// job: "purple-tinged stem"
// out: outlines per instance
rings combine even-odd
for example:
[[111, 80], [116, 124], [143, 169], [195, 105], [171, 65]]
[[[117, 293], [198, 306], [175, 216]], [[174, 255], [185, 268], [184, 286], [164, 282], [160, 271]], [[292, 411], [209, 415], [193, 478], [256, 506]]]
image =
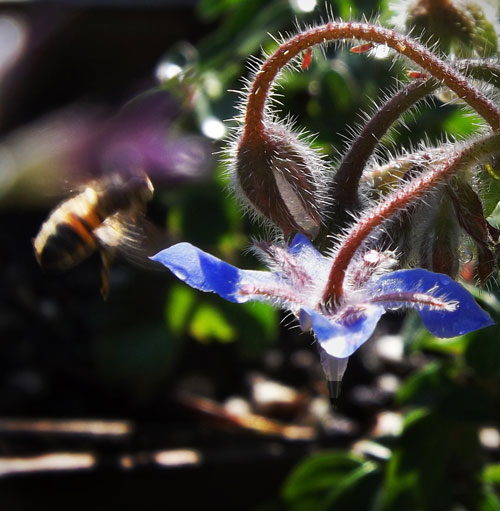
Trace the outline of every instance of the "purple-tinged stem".
[[496, 59], [462, 59], [456, 62], [455, 67], [471, 78], [483, 81], [495, 86], [496, 88], [500, 88], [500, 66]]
[[358, 186], [365, 167], [380, 140], [405, 111], [414, 106], [417, 102], [437, 88], [437, 81], [432, 79], [426, 80], [418, 79], [405, 86], [385, 102], [370, 119], [356, 137], [337, 170], [330, 188], [334, 210], [327, 227], [344, 225], [349, 213], [357, 210], [359, 205]]

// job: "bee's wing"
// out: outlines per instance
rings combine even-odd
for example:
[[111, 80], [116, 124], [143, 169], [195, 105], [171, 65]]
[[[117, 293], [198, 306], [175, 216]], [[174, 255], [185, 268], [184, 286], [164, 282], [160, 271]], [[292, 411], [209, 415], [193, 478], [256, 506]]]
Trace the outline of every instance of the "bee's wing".
[[161, 249], [168, 245], [167, 236], [157, 227], [147, 220], [141, 215], [133, 215], [129, 213], [118, 212], [104, 220], [104, 222], [93, 232], [102, 250], [106, 252], [111, 259], [117, 258], [122, 259], [136, 266], [147, 269], [158, 269], [158, 265], [148, 258], [153, 255]]

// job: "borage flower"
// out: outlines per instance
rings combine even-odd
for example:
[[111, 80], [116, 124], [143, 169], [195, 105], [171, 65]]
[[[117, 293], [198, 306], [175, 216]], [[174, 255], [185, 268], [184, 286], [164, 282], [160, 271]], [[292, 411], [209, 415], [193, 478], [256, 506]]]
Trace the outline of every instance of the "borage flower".
[[371, 249], [351, 264], [346, 276], [342, 303], [332, 306], [322, 302], [332, 262], [332, 258], [321, 255], [305, 236], [297, 234], [289, 247], [263, 242], [256, 243], [255, 248], [269, 266], [270, 271], [241, 270], [187, 243], [180, 243], [157, 253], [152, 259], [164, 265], [180, 279], [192, 287], [205, 292], [214, 292], [228, 301], [240, 303], [251, 301], [269, 302], [293, 313], [299, 319], [302, 330], [313, 330], [319, 345], [321, 361], [327, 379], [330, 396], [335, 399], [339, 395], [341, 382], [349, 356], [371, 336], [380, 318], [386, 311], [412, 307], [418, 312], [426, 328], [437, 337], [453, 337], [494, 324], [489, 315], [478, 306], [469, 292], [446, 275], [434, 273], [421, 269], [389, 271], [394, 260], [386, 254]]

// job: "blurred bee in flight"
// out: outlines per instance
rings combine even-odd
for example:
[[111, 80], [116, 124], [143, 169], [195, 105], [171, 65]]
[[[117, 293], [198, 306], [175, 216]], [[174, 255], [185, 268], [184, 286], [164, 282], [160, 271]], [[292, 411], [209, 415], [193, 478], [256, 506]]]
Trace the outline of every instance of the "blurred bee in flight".
[[140, 252], [144, 236], [143, 225], [146, 203], [151, 200], [154, 190], [149, 178], [144, 172], [124, 173], [111, 173], [111, 174], [87, 184], [81, 192], [64, 201], [55, 208], [43, 224], [33, 242], [36, 258], [42, 269], [62, 271], [75, 267], [96, 251], [100, 252], [102, 262], [101, 277], [101, 292], [105, 300], [109, 293], [109, 267], [118, 252], [130, 260]]

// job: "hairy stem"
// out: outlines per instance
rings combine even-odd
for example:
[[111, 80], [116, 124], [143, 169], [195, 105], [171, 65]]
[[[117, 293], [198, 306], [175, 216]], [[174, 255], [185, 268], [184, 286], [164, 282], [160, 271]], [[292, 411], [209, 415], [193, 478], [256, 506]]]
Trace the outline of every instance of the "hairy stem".
[[[439, 86], [439, 82], [435, 79], [425, 79], [419, 78], [406, 85], [389, 99], [376, 111], [357, 136], [346, 153], [337, 171], [330, 187], [330, 195], [332, 199], [332, 211], [320, 237], [322, 239], [332, 232], [333, 226], [337, 229], [342, 228], [351, 217], [349, 213], [356, 212], [359, 208], [358, 186], [367, 162], [374, 152], [376, 147], [382, 138], [403, 113], [411, 108], [426, 96], [434, 92]], [[455, 68], [472, 78], [490, 83], [500, 88], [500, 66], [492, 59], [463, 59], [454, 64]]]
[[461, 59], [454, 66], [469, 77], [492, 84], [497, 88], [500, 88], [500, 66], [496, 59]]
[[327, 226], [328, 233], [332, 226], [344, 226], [349, 213], [357, 210], [359, 206], [358, 187], [365, 166], [381, 139], [404, 112], [413, 106], [424, 97], [436, 89], [438, 85], [437, 81], [433, 79], [426, 80], [418, 79], [405, 86], [393, 96], [389, 98], [365, 125], [348, 150], [336, 172], [330, 189], [334, 209]]
[[264, 63], [255, 78], [248, 99], [243, 137], [250, 141], [259, 140], [264, 126], [265, 107], [270, 88], [274, 80], [282, 68], [300, 53], [315, 45], [342, 39], [358, 39], [386, 45], [413, 61], [432, 76], [442, 82], [479, 113], [491, 126], [495, 130], [500, 129], [500, 111], [494, 103], [487, 98], [469, 82], [467, 78], [447, 63], [437, 57], [424, 46], [415, 41], [392, 30], [370, 24], [347, 22], [338, 23], [331, 22], [326, 24], [300, 33], [281, 45]]
[[367, 211], [353, 227], [342, 243], [333, 261], [325, 290], [322, 299], [326, 303], [335, 303], [341, 300], [343, 293], [343, 285], [346, 271], [351, 260], [356, 252], [371, 233], [382, 223], [401, 210], [420, 198], [443, 181], [463, 169], [500, 151], [500, 134], [495, 134], [476, 140], [456, 153], [445, 162], [441, 163], [424, 174], [419, 176], [403, 187], [387, 197], [373, 208]]

